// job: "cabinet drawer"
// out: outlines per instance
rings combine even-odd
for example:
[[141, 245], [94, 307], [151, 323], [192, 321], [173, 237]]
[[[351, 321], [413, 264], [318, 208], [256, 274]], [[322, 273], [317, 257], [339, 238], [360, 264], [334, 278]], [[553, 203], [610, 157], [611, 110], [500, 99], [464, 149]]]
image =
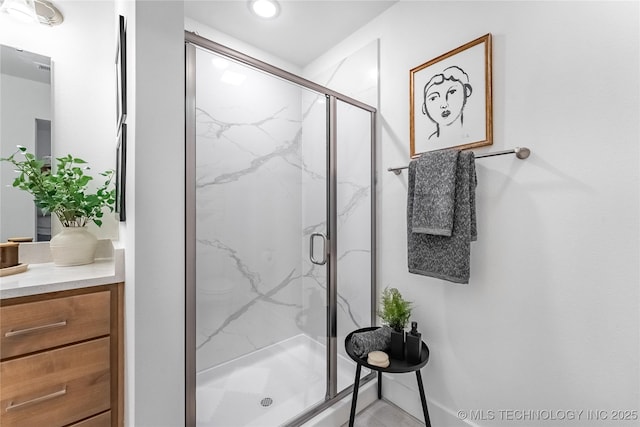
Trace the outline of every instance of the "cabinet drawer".
[[110, 334], [110, 292], [104, 291], [95, 293], [58, 298], [42, 301], [0, 307], [0, 358], [3, 359], [92, 338]]
[[0, 423], [3, 427], [26, 426], [63, 426], [110, 409], [110, 339], [106, 337], [87, 342], [11, 360], [0, 363], [0, 376], [2, 380], [0, 387]]
[[111, 411], [106, 412], [82, 421], [72, 425], [70, 427], [111, 427]]

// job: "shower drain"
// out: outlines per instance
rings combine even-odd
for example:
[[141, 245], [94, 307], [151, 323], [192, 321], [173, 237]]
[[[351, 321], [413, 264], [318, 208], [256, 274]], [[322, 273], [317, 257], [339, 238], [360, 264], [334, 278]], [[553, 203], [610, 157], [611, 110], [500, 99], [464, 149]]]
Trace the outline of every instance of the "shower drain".
[[260, 402], [261, 406], [266, 407], [270, 406], [273, 402], [273, 399], [269, 397], [264, 397]]

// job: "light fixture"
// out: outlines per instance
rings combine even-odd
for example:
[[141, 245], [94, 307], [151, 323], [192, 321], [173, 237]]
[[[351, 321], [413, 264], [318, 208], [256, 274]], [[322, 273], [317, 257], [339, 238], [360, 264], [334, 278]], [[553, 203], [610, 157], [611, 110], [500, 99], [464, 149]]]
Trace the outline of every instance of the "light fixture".
[[50, 2], [46, 0], [35, 0], [35, 7], [40, 23], [46, 25], [53, 26], [61, 24], [64, 20], [63, 16], [59, 10]]
[[249, 0], [249, 9], [256, 15], [262, 18], [269, 19], [274, 18], [278, 15], [280, 11], [280, 7], [279, 3], [275, 0]]
[[19, 21], [27, 23], [39, 23], [51, 26], [58, 25], [63, 22], [63, 17], [59, 10], [50, 2], [46, 0], [5, 0], [0, 7], [0, 12], [6, 13], [13, 18]]

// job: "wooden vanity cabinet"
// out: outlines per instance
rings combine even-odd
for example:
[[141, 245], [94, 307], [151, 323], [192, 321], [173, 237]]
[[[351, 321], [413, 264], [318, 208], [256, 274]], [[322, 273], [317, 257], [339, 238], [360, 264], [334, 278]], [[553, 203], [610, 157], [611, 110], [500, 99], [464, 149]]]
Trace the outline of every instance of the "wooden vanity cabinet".
[[119, 427], [123, 425], [123, 283], [114, 284], [0, 300], [0, 425], [4, 427], [31, 426]]

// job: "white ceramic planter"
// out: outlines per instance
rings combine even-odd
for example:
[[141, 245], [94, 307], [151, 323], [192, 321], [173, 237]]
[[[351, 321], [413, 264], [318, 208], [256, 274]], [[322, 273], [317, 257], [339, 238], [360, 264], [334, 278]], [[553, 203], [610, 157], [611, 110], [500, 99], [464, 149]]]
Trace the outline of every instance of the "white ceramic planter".
[[58, 266], [74, 266], [94, 263], [97, 244], [97, 237], [88, 231], [87, 227], [63, 227], [61, 232], [55, 235], [50, 242], [50, 248], [54, 264]]

